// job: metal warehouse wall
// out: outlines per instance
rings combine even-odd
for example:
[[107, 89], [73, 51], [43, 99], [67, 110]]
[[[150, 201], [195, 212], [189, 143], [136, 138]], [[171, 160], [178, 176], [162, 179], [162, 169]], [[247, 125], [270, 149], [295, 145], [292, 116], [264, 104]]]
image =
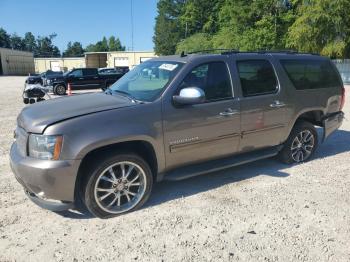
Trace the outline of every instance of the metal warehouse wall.
[[35, 63], [35, 72], [38, 73], [44, 72], [48, 70], [59, 71], [65, 71], [70, 70], [74, 68], [80, 68], [85, 67], [85, 58], [83, 57], [75, 57], [71, 58], [36, 58], [34, 59]]
[[0, 64], [1, 62], [0, 70], [0, 74], [7, 75], [26, 75], [30, 73], [34, 73], [35, 71], [33, 53], [10, 49], [2, 48], [0, 48]]
[[156, 57], [155, 53], [150, 51], [124, 51], [120, 52], [109, 52], [108, 55], [108, 61], [107, 67], [124, 66], [129, 66], [129, 68], [132, 68], [137, 65], [149, 59]]

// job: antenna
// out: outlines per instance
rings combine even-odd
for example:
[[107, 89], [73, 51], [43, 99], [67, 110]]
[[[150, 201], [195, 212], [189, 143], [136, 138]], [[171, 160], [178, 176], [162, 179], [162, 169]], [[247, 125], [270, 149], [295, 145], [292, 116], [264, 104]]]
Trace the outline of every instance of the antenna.
[[135, 50], [134, 49], [134, 34], [133, 29], [134, 31], [133, 20], [133, 0], [130, 0], [131, 7], [130, 11], [131, 9], [131, 51]]

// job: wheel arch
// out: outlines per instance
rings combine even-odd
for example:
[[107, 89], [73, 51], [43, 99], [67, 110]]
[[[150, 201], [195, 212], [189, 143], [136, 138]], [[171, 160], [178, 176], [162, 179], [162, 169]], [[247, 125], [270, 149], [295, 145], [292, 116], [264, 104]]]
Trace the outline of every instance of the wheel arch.
[[117, 154], [122, 152], [135, 153], [144, 159], [149, 165], [151, 169], [154, 181], [157, 181], [158, 167], [159, 162], [157, 158], [156, 152], [153, 145], [149, 141], [143, 140], [134, 140], [130, 141], [124, 141], [98, 147], [93, 149], [86, 153], [82, 160], [78, 170], [75, 186], [75, 198], [76, 202], [79, 199], [81, 191], [81, 187], [83, 180], [85, 171], [97, 160], [95, 159], [101, 159], [111, 154]]
[[286, 136], [284, 137], [283, 142], [287, 140], [293, 128], [297, 123], [301, 121], [305, 121], [310, 123], [316, 126], [323, 127], [323, 125], [324, 111], [322, 108], [314, 108], [310, 109], [311, 108], [300, 111], [296, 114], [294, 118], [291, 120], [289, 125], [288, 126], [288, 132], [286, 132]]

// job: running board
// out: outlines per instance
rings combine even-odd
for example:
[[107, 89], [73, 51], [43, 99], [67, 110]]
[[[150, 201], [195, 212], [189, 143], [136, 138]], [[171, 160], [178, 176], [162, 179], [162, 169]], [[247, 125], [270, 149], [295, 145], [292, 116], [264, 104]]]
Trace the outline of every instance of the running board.
[[276, 156], [281, 149], [281, 146], [277, 146], [271, 148], [240, 154], [220, 159], [204, 162], [199, 164], [195, 164], [183, 167], [178, 168], [168, 172], [164, 176], [164, 180], [173, 181], [177, 181], [189, 178], [200, 175], [205, 174], [240, 165], [259, 160]]

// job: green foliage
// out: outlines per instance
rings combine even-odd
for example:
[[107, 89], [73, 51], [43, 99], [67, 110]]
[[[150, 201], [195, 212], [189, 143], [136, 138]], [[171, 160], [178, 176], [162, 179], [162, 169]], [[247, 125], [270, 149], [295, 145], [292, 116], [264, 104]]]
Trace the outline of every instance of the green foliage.
[[94, 44], [91, 44], [86, 47], [86, 51], [89, 52], [99, 52], [118, 51], [125, 51], [125, 46], [122, 46], [121, 42], [120, 42], [119, 38], [115, 38], [114, 36], [110, 36], [108, 41], [106, 37], [103, 37], [102, 41], [99, 41]]
[[156, 21], [154, 40], [156, 54], [168, 55], [184, 51], [192, 51], [198, 49], [219, 48], [246, 50], [272, 50], [293, 49], [304, 52], [315, 52], [332, 57], [350, 57], [350, 0], [210, 0], [189, 0], [185, 1], [167, 0], [159, 0], [158, 5], [158, 14]]
[[108, 45], [109, 51], [125, 51], [125, 46], [122, 46], [121, 42], [119, 38], [115, 38], [114, 36], [111, 36], [108, 41]]
[[56, 36], [56, 34], [52, 34], [48, 36], [42, 36], [44, 37], [38, 36], [36, 39], [33, 34], [30, 32], [25, 33], [24, 39], [16, 34], [9, 35], [3, 28], [0, 28], [0, 47], [8, 48], [12, 48], [18, 50], [33, 52], [35, 56], [39, 56], [44, 57], [44, 56], [53, 57], [60, 57], [60, 52], [57, 46], [53, 45], [53, 40]]
[[0, 47], [9, 48], [11, 47], [11, 43], [10, 36], [3, 28], [0, 28]]
[[22, 38], [16, 34], [12, 34], [10, 38], [10, 45], [12, 49], [21, 50], [25, 50], [25, 44]]
[[84, 55], [84, 50], [81, 43], [79, 42], [74, 42], [73, 45], [70, 41], [69, 43], [68, 41], [67, 48], [63, 53], [62, 56], [65, 57], [79, 57]]
[[56, 34], [54, 34], [47, 36], [43, 37], [39, 36], [37, 38], [37, 48], [34, 53], [35, 56], [44, 57], [60, 57], [60, 52], [57, 46], [53, 45], [52, 39], [53, 40], [56, 36]]
[[189, 52], [199, 50], [208, 50], [213, 48], [213, 45], [211, 36], [207, 34], [203, 33], [198, 33], [189, 37], [178, 43], [177, 47], [176, 48], [176, 53], [181, 53], [182, 51], [187, 52]]
[[157, 5], [158, 15], [156, 18], [155, 33], [153, 40], [155, 44], [155, 53], [159, 55], [170, 55], [175, 53], [177, 43], [180, 42], [181, 38], [184, 38], [184, 30], [181, 26], [179, 17], [182, 12], [182, 10], [185, 0], [159, 0]]
[[293, 25], [289, 28], [287, 42], [287, 46], [306, 52], [315, 52], [332, 57], [339, 57], [341, 58], [349, 55], [350, 47], [350, 1], [346, 0], [315, 0], [313, 1], [309, 1], [309, 3], [301, 6], [298, 11], [298, 17]]
[[23, 40], [25, 46], [25, 50], [32, 52], [33, 52], [37, 49], [37, 45], [35, 37], [31, 32], [27, 32], [26, 34], [25, 32], [25, 36]]

